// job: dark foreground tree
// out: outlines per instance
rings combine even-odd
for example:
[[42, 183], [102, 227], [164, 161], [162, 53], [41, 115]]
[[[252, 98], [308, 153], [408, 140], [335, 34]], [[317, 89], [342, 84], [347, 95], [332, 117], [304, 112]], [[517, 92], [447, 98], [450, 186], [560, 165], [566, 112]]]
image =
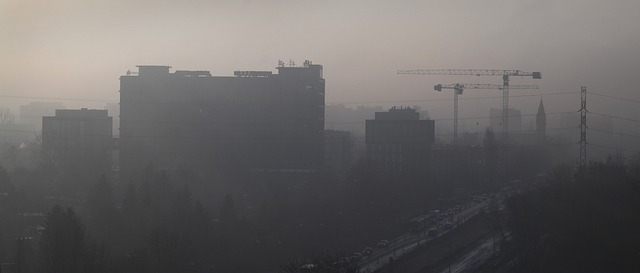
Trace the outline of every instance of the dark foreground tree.
[[607, 161], [591, 163], [586, 174], [579, 176], [575, 173], [570, 174], [571, 169], [563, 168], [556, 171], [556, 176], [545, 186], [513, 198], [509, 201], [511, 227], [515, 235], [515, 240], [518, 251], [519, 271], [524, 272], [640, 272], [640, 199], [640, 192], [633, 190], [639, 178], [629, 171], [637, 168], [618, 158], [611, 158]]
[[86, 258], [87, 241], [84, 228], [80, 221], [71, 208], [64, 209], [57, 204], [47, 215], [40, 243], [44, 268], [44, 272], [49, 273], [77, 273], [84, 272], [84, 262]]

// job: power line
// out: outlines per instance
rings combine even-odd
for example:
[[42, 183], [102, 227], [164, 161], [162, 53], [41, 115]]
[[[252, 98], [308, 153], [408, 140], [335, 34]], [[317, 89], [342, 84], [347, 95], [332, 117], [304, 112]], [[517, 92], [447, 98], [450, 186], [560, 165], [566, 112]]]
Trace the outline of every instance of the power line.
[[82, 99], [76, 98], [46, 97], [25, 96], [0, 95], [0, 97], [5, 98], [29, 99], [44, 100], [68, 101], [83, 101], [98, 102], [117, 103], [118, 101], [103, 99]]
[[640, 103], [640, 100], [636, 100], [627, 98], [619, 97], [608, 95], [593, 92], [589, 92], [589, 94], [590, 94], [603, 97], [614, 99], [631, 102], [636, 103]]
[[627, 149], [625, 148], [615, 147], [604, 145], [595, 144], [589, 143], [590, 147], [591, 146], [608, 149], [610, 150], [621, 151], [625, 151], [635, 153], [640, 153], [640, 151], [636, 150]]
[[[459, 118], [459, 120], [469, 120], [484, 119], [488, 119], [492, 118], [492, 116], [480, 116], [482, 117], [469, 117]], [[347, 124], [364, 123], [361, 121], [345, 121], [341, 122], [326, 122], [326, 124]], [[572, 111], [568, 111], [566, 112], [560, 112], [546, 113], [546, 115], [551, 115], [568, 114], [572, 114], [576, 113]], [[520, 117], [531, 116], [535, 116], [538, 114], [522, 114], [520, 115], [509, 115], [509, 117]], [[437, 119], [431, 119], [429, 120], [440, 121], [450, 121], [454, 119], [452, 118], [439, 118]], [[493, 116], [495, 118], [497, 118], [497, 116]]]
[[[70, 101], [86, 101], [95, 102], [118, 103], [119, 100], [106, 99], [98, 98], [76, 98], [54, 97], [25, 96], [10, 95], [0, 95], [0, 98], [30, 99], [43, 100]], [[434, 101], [432, 102], [443, 101], [450, 101], [454, 99], [416, 99], [414, 100], [399, 100], [377, 101], [362, 101], [332, 102], [327, 102], [330, 104], [356, 104], [379, 103], [412, 102], [427, 102]], [[529, 97], [550, 96], [559, 95], [576, 94], [580, 92], [557, 92], [555, 93], [539, 94], [535, 94], [513, 95], [509, 97]], [[501, 96], [495, 96], [491, 97], [466, 98], [462, 98], [459, 100], [472, 100], [497, 99], [501, 99]], [[620, 98], [619, 99], [627, 100], [628, 99]]]
[[588, 113], [597, 115], [607, 117], [619, 119], [628, 121], [640, 123], [640, 120], [639, 120], [628, 118], [612, 115], [605, 114], [589, 111]]
[[627, 133], [614, 132], [612, 131], [595, 128], [589, 127], [589, 130], [594, 130], [596, 131], [608, 133], [616, 135], [624, 136], [629, 137], [636, 138], [640, 139], [640, 136], [636, 135], [626, 134]]
[[[445, 99], [425, 99], [403, 100], [377, 101], [364, 101], [356, 102], [358, 101], [336, 102], [328, 102], [327, 104], [331, 105], [340, 104], [362, 104], [385, 103], [399, 103], [422, 102], [428, 102], [451, 101], [455, 100], [451, 98], [447, 98]], [[515, 95], [510, 95], [510, 97], [532, 97], [549, 96], [560, 95], [577, 94], [581, 92], [558, 92], [560, 93], [537, 94]], [[502, 99], [502, 96], [493, 96], [491, 97], [483, 97], [471, 98], [467, 97], [463, 98], [459, 98], [459, 100], [481, 100], [498, 99]]]

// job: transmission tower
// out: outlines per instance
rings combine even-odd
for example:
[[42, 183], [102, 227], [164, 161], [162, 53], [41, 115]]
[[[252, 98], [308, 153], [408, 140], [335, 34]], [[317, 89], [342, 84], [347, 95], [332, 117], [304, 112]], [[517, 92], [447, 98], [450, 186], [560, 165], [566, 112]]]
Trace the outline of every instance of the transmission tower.
[[586, 86], [581, 86], [581, 106], [580, 110], [581, 118], [580, 128], [581, 132], [580, 137], [580, 155], [579, 162], [581, 176], [586, 170], [587, 158], [586, 154], [587, 154], [587, 123], [586, 119], [587, 111], [586, 101], [587, 97], [587, 90]]

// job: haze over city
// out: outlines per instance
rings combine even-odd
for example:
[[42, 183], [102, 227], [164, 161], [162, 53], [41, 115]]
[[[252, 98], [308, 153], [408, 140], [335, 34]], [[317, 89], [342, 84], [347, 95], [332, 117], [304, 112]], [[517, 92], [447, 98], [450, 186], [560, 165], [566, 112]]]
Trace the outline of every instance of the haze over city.
[[[403, 77], [395, 74], [396, 69], [439, 68], [471, 68], [514, 69], [543, 72], [544, 81], [538, 91], [514, 91], [515, 94], [544, 94], [554, 92], [579, 91], [579, 86], [586, 85], [593, 91], [638, 99], [632, 83], [638, 73], [640, 34], [636, 30], [640, 20], [634, 13], [640, 8], [640, 3], [631, 0], [601, 1], [388, 1], [191, 1], [22, 1], [2, 0], [0, 4], [0, 57], [3, 61], [0, 82], [1, 95], [117, 100], [118, 76], [140, 64], [170, 65], [176, 69], [210, 70], [215, 75], [229, 75], [237, 69], [272, 70], [279, 60], [301, 62], [308, 59], [324, 64], [328, 81], [327, 103], [357, 103], [438, 98], [450, 98], [449, 94], [437, 94], [429, 88], [436, 83], [453, 83], [461, 80], [450, 77]], [[564, 105], [579, 107], [577, 100], [561, 96], [562, 102], [549, 101], [549, 108]], [[497, 96], [497, 92], [470, 93], [465, 96]], [[439, 109], [430, 112], [439, 117], [449, 112]], [[471, 81], [495, 82], [500, 80], [479, 78]], [[514, 100], [515, 107], [530, 102]]]
[[[0, 248], [0, 271], [25, 273], [160, 272], [362, 273], [382, 272], [637, 272], [640, 220], [636, 217], [640, 203], [640, 94], [637, 90], [640, 72], [640, 0], [547, 0], [396, 0], [240, 0], [108, 0], [0, 0], [0, 220]], [[509, 78], [509, 97], [503, 91], [503, 76]], [[444, 74], [416, 69], [455, 69]]]

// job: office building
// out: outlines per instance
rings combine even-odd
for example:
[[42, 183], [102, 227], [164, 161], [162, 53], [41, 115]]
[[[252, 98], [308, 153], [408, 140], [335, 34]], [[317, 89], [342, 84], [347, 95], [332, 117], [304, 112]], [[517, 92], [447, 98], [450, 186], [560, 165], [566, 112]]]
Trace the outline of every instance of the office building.
[[214, 76], [208, 71], [172, 71], [170, 66], [138, 66], [138, 73], [129, 72], [120, 78], [120, 167], [123, 175], [141, 169], [150, 164], [157, 168], [165, 170], [187, 169], [198, 173], [215, 172], [242, 173], [310, 173], [319, 171], [323, 165], [324, 98], [325, 83], [322, 72], [322, 66], [306, 61], [302, 67], [278, 65], [276, 74], [269, 71], [235, 71], [233, 76]]
[[45, 156], [63, 173], [71, 173], [91, 170], [93, 175], [110, 173], [112, 168], [111, 161], [111, 153], [113, 148], [112, 129], [112, 117], [108, 116], [107, 110], [98, 110], [83, 108], [78, 110], [71, 110], [59, 109], [55, 111], [55, 116], [46, 116], [42, 118], [42, 148]]
[[430, 158], [435, 135], [434, 130], [435, 124], [433, 120], [421, 120], [419, 112], [412, 108], [401, 108], [393, 107], [387, 112], [375, 112], [375, 120], [366, 120], [366, 136], [365, 138], [368, 160], [374, 164], [374, 168], [380, 172], [393, 173], [411, 173], [423, 171], [429, 169]]

